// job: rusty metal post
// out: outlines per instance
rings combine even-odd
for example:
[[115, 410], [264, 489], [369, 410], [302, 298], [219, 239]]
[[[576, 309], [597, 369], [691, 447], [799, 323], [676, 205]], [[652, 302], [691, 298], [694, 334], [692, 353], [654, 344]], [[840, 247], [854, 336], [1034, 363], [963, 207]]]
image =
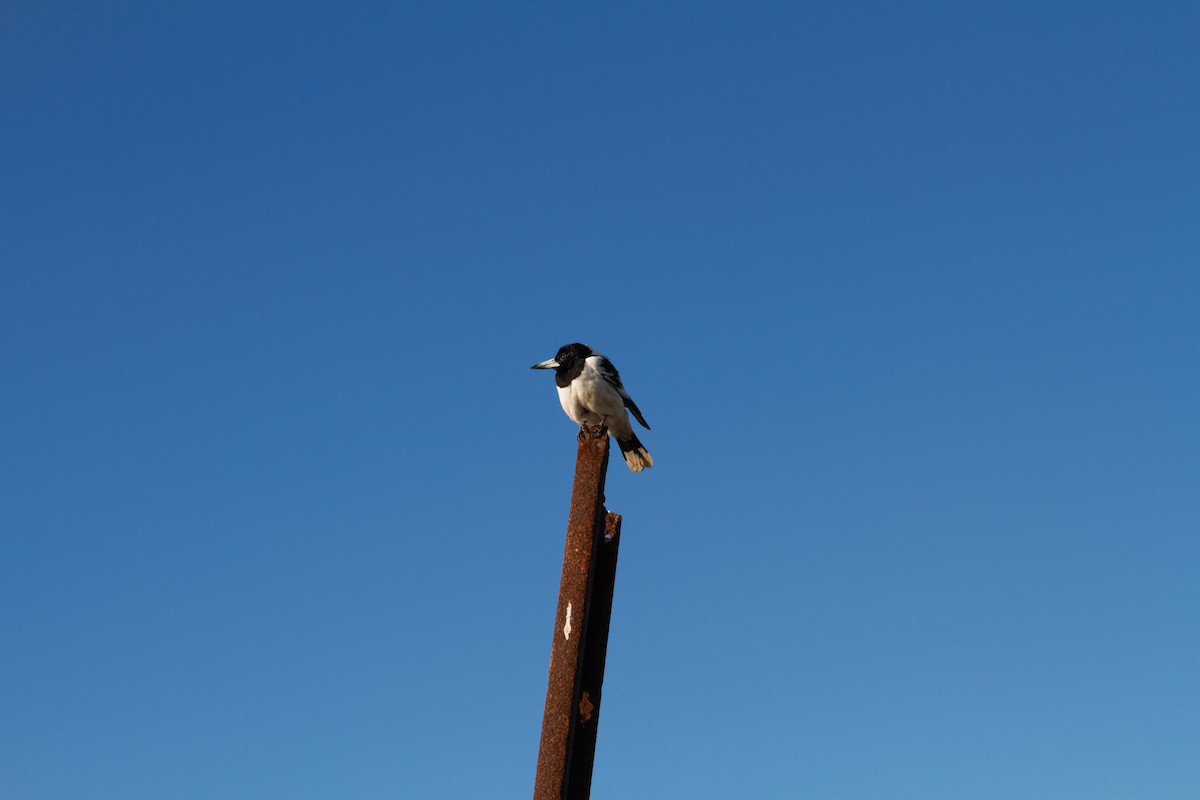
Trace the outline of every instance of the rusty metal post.
[[596, 550], [591, 601], [585, 635], [577, 724], [570, 759], [567, 790], [563, 796], [569, 800], [589, 800], [597, 737], [603, 680], [619, 547], [621, 516], [611, 512], [606, 512], [603, 537]]
[[620, 517], [604, 509], [604, 486], [609, 454], [609, 438], [605, 429], [593, 430], [579, 442], [551, 654], [548, 683], [533, 800], [585, 800], [589, 797], [620, 530]]

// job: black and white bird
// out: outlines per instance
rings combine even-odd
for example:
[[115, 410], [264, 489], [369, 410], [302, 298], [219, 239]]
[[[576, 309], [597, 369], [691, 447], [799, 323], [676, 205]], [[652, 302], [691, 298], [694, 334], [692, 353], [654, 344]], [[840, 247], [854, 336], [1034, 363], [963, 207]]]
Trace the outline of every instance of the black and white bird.
[[530, 369], [554, 369], [559, 398], [563, 409], [570, 418], [581, 425], [605, 425], [616, 440], [630, 469], [638, 472], [653, 465], [653, 460], [634, 432], [626, 410], [630, 411], [643, 427], [650, 429], [640, 411], [623, 386], [617, 370], [607, 358], [581, 343], [571, 343], [560, 348], [554, 358], [534, 365]]

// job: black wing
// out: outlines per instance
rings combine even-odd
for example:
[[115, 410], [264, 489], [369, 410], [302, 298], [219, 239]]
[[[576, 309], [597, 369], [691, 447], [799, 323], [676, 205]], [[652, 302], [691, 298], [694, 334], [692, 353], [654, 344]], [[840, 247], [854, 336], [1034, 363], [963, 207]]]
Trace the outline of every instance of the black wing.
[[615, 387], [622, 398], [624, 406], [629, 409], [640, 424], [647, 430], [651, 429], [642, 414], [623, 386], [618, 371], [606, 357], [595, 354], [596, 361], [595, 368], [602, 378]]

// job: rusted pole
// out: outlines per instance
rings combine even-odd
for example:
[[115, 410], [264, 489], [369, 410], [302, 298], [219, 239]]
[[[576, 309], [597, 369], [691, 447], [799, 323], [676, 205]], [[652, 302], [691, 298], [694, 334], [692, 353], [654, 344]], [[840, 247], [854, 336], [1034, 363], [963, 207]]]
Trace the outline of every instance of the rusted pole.
[[607, 511], [602, 540], [597, 547], [594, 559], [594, 575], [591, 600], [585, 636], [577, 721], [569, 766], [567, 790], [563, 796], [569, 800], [588, 800], [589, 796], [597, 737], [603, 680], [620, 536], [621, 516]]
[[589, 796], [620, 529], [620, 517], [604, 509], [604, 485], [609, 453], [609, 440], [606, 429], [593, 430], [579, 442], [551, 654], [548, 683], [533, 800], [586, 800]]

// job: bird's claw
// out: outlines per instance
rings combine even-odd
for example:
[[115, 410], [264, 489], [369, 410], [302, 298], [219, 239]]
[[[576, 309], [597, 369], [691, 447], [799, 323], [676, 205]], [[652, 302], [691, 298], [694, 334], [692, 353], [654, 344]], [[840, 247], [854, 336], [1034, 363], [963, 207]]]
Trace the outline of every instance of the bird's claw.
[[580, 442], [586, 441], [588, 439], [597, 438], [601, 438], [607, 430], [602, 422], [595, 425], [590, 425], [586, 422], [581, 424], [577, 437]]

